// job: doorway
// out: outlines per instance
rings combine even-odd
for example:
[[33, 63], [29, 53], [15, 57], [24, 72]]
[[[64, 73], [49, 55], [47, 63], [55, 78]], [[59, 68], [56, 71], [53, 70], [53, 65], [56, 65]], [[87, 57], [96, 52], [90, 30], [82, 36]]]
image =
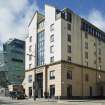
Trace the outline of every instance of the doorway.
[[55, 85], [50, 85], [50, 96], [51, 98], [55, 97]]
[[29, 87], [29, 96], [31, 99], [32, 95], [32, 87]]
[[36, 93], [37, 91], [36, 96], [39, 98], [43, 98], [43, 73], [39, 73], [37, 74], [36, 75], [36, 86], [37, 84], [36, 89]]
[[72, 96], [72, 85], [68, 85], [67, 90], [67, 98], [71, 98]]

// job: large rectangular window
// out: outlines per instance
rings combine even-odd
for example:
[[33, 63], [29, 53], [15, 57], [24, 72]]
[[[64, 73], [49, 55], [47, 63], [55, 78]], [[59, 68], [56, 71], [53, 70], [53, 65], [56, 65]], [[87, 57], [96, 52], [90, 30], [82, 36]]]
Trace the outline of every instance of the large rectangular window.
[[44, 64], [44, 31], [42, 31], [38, 33], [37, 36], [37, 65], [39, 66]]
[[51, 71], [50, 72], [50, 79], [55, 79], [55, 70]]

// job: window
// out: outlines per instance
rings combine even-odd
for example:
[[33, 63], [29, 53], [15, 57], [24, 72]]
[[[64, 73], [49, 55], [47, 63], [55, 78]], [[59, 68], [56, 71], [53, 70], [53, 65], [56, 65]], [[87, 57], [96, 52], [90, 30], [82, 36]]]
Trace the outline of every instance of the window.
[[32, 42], [32, 36], [30, 36], [29, 39], [30, 42]]
[[72, 71], [67, 71], [67, 79], [71, 79], [72, 81]]
[[50, 31], [53, 31], [54, 29], [54, 24], [51, 24], [50, 27]]
[[101, 64], [99, 67], [99, 70], [101, 70]]
[[71, 46], [68, 45], [68, 49], [67, 47], [68, 53], [71, 53]]
[[32, 50], [32, 45], [30, 45], [29, 48], [29, 52], [33, 51]]
[[72, 57], [68, 56], [68, 61], [71, 62], [71, 58]]
[[85, 81], [89, 82], [87, 81], [89, 81], [89, 77], [88, 74], [85, 74]]
[[42, 31], [38, 33], [37, 36], [37, 66], [43, 65], [44, 63], [44, 41], [45, 43], [44, 39], [45, 31]]
[[53, 42], [54, 40], [54, 35], [53, 33], [50, 37], [50, 42]]
[[23, 60], [21, 59], [12, 58], [13, 63], [14, 62], [23, 63]]
[[67, 29], [70, 30], [71, 30], [71, 24], [68, 23], [67, 25]]
[[50, 53], [54, 53], [54, 46], [50, 46]]
[[51, 71], [50, 72], [50, 79], [55, 79], [55, 70]]
[[32, 64], [29, 64], [29, 69], [31, 69]]
[[96, 43], [94, 43], [94, 47], [96, 47]]
[[53, 63], [54, 61], [54, 56], [52, 57], [50, 57], [50, 62]]
[[44, 27], [44, 21], [41, 21], [38, 25], [38, 29], [39, 29]]
[[85, 49], [88, 49], [88, 44], [89, 43], [85, 42]]
[[85, 52], [85, 58], [88, 59], [88, 52]]
[[99, 55], [101, 55], [101, 49], [99, 47]]
[[71, 36], [72, 35], [68, 34], [68, 42], [71, 42]]
[[28, 78], [28, 82], [31, 83], [32, 81], [32, 75], [29, 75]]
[[72, 22], [72, 14], [68, 12], [67, 15], [67, 21]]
[[88, 34], [89, 33], [85, 32], [85, 38], [88, 39]]
[[101, 57], [97, 58], [99, 59], [99, 63], [101, 63]]
[[29, 60], [32, 60], [32, 55], [29, 55]]

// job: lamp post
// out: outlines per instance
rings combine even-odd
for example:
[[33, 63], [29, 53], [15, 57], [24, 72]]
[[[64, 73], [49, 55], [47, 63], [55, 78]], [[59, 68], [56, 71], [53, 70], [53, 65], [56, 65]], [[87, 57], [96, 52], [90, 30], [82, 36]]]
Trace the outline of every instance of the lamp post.
[[[36, 100], [36, 68], [34, 71], [34, 77], [35, 75], [33, 85], [33, 89], [34, 101]], [[26, 54], [29, 56], [31, 56], [35, 58], [37, 56], [35, 56], [31, 54]]]

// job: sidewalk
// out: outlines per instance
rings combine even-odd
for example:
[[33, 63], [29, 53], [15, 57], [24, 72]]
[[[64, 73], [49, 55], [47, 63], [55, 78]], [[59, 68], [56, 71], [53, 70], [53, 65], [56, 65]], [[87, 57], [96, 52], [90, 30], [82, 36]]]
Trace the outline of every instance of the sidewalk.
[[72, 105], [105, 105], [105, 100], [58, 100], [58, 103]]
[[36, 99], [35, 101], [32, 99], [28, 99], [27, 101], [33, 102], [38, 104], [42, 104], [40, 103], [45, 104], [45, 103], [48, 104], [48, 103], [50, 104], [48, 105], [53, 104], [59, 105], [57, 104], [62, 105], [105, 105], [105, 100], [64, 100], [50, 99], [46, 99], [42, 98], [40, 99]]

